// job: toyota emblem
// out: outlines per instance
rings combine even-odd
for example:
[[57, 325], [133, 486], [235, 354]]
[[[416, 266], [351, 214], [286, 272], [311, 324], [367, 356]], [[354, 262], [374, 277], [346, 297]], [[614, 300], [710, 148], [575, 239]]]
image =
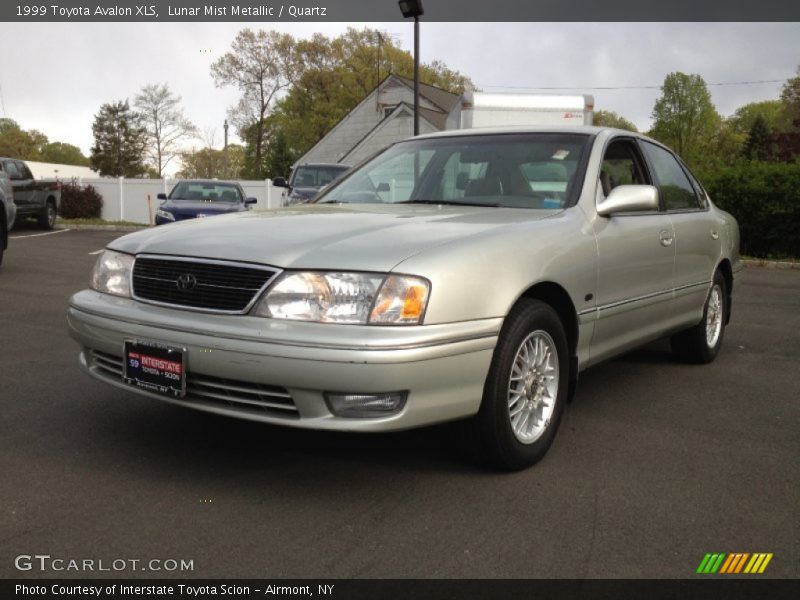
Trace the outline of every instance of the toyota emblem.
[[179, 276], [176, 282], [177, 288], [182, 291], [189, 291], [195, 288], [197, 284], [197, 279], [192, 273], [186, 273]]

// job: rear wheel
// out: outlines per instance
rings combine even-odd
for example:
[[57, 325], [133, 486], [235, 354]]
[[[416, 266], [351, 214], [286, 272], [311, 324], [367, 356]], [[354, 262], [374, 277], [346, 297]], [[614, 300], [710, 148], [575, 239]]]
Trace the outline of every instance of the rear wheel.
[[48, 200], [38, 219], [38, 226], [43, 229], [51, 230], [55, 227], [56, 219], [56, 208], [55, 204], [52, 200]]
[[728, 295], [725, 280], [721, 273], [716, 272], [704, 306], [703, 319], [695, 326], [672, 336], [670, 341], [673, 353], [682, 361], [698, 364], [704, 364], [713, 361], [718, 353], [722, 343], [725, 327], [725, 316], [727, 312]]
[[556, 312], [549, 305], [537, 300], [523, 298], [510, 313], [502, 330], [487, 379], [480, 411], [473, 421], [476, 442], [481, 455], [493, 465], [504, 470], [518, 470], [534, 464], [544, 456], [554, 439], [564, 407], [568, 391], [569, 373], [568, 348], [564, 329]]

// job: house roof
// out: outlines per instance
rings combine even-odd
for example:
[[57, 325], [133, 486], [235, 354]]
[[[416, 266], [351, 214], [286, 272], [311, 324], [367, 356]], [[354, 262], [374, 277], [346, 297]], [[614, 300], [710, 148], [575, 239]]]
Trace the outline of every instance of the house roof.
[[[380, 121], [356, 143], [352, 146], [342, 158], [343, 162], [345, 160], [355, 152], [370, 138], [389, 123], [393, 119], [404, 113], [413, 115], [413, 106], [405, 102], [400, 102], [392, 111], [388, 116]], [[435, 127], [439, 127], [435, 118], [441, 117], [442, 124], [446, 119], [446, 115], [433, 110], [420, 108], [420, 116]]]
[[[440, 108], [448, 114], [459, 100], [460, 96], [438, 87], [426, 83], [420, 82], [419, 86], [420, 94], [432, 103]], [[392, 76], [401, 81], [413, 90], [414, 84], [414, 80], [396, 75]]]
[[[438, 87], [420, 82], [420, 95], [444, 112], [439, 112], [430, 108], [420, 107], [420, 116], [425, 119], [438, 129], [444, 129], [447, 116], [450, 111], [460, 99], [459, 94], [454, 94]], [[383, 86], [390, 80], [398, 81], [413, 91], [414, 82], [410, 79], [393, 74], [389, 74], [368, 94], [352, 109], [346, 114], [310, 148], [302, 155], [295, 164], [301, 164], [319, 145], [330, 134], [344, 124], [357, 109], [366, 102]], [[352, 147], [339, 160], [345, 160], [364, 140], [372, 135], [380, 126], [380, 121], [375, 127], [364, 135], [361, 140]]]

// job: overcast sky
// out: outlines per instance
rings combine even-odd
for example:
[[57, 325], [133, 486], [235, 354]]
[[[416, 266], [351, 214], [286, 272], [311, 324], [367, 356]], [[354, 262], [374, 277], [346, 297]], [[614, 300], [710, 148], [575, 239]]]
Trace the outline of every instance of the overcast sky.
[[[511, 23], [421, 23], [421, 61], [439, 60], [471, 77], [485, 91], [516, 91], [539, 87], [568, 87], [594, 95], [596, 109], [615, 110], [646, 131], [658, 89], [610, 90], [592, 89], [610, 86], [659, 86], [668, 72], [681, 71], [700, 74], [708, 83], [778, 80], [793, 76], [800, 61], [800, 23], [625, 24]], [[204, 131], [216, 130], [216, 144], [221, 147], [226, 108], [237, 101], [237, 90], [215, 88], [209, 73], [210, 64], [227, 51], [238, 29], [260, 24], [211, 23], [94, 24], [62, 23], [21, 24], [7, 25], [0, 39], [2, 105], [0, 113], [19, 122], [24, 129], [38, 129], [52, 139], [77, 145], [88, 155], [92, 143], [91, 123], [101, 103], [130, 98], [145, 84], [167, 81], [173, 91], [182, 96], [186, 114]], [[708, 86], [718, 110], [725, 116], [747, 102], [778, 98], [781, 83], [747, 85]], [[264, 23], [263, 28], [275, 28], [301, 38], [318, 31], [332, 37], [346, 29], [347, 23], [276, 24]], [[412, 25], [405, 23], [355, 24], [376, 27], [391, 34], [406, 50], [412, 47]]]

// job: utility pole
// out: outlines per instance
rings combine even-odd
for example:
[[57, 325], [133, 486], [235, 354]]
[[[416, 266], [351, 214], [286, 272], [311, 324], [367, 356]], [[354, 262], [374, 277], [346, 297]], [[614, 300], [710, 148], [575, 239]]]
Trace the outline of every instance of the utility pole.
[[224, 146], [223, 150], [224, 156], [224, 164], [225, 178], [229, 178], [228, 167], [228, 139], [229, 125], [227, 119], [225, 119], [223, 129], [224, 127]]

